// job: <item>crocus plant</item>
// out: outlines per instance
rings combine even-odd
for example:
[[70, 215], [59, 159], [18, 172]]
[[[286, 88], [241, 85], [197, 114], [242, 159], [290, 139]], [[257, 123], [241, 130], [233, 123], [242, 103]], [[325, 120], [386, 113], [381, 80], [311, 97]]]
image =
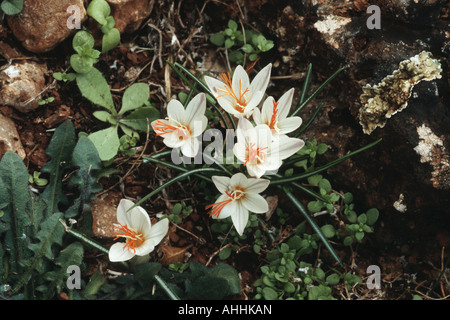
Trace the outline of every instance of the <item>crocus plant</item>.
[[126, 199], [122, 199], [119, 204], [117, 210], [117, 216], [118, 224], [115, 225], [117, 232], [115, 240], [119, 238], [124, 238], [126, 242], [118, 242], [112, 245], [109, 251], [109, 258], [111, 262], [125, 261], [129, 260], [135, 256], [145, 256], [151, 253], [166, 235], [168, 231], [168, 224], [169, 222], [167, 218], [161, 220], [152, 226], [150, 219], [146, 211], [141, 206], [136, 206], [132, 208], [135, 204], [131, 201]]
[[238, 234], [242, 235], [249, 218], [249, 211], [256, 213], [264, 213], [268, 211], [268, 203], [259, 193], [263, 192], [268, 186], [271, 181], [264, 179], [247, 178], [243, 173], [235, 173], [232, 177], [220, 176], [213, 176], [212, 179], [214, 184], [221, 194], [215, 203], [205, 207], [209, 210], [210, 216], [215, 219], [222, 219], [231, 217], [233, 224], [237, 230]]
[[220, 75], [221, 81], [208, 76], [204, 78], [207, 85], [219, 104], [225, 111], [238, 118], [245, 117], [249, 117], [253, 111], [259, 104], [263, 98], [270, 79], [271, 69], [272, 64], [267, 64], [254, 78], [251, 82], [247, 73], [242, 66], [237, 66], [232, 77], [231, 77], [229, 73], [224, 73]]
[[200, 145], [198, 137], [203, 133], [207, 125], [207, 117], [205, 116], [206, 106], [206, 99], [204, 93], [198, 93], [189, 103], [185, 109], [179, 100], [171, 100], [167, 106], [167, 119], [159, 119], [152, 122], [151, 125], [157, 136], [163, 136], [165, 145], [171, 148], [180, 148], [184, 156], [193, 157], [197, 154]]

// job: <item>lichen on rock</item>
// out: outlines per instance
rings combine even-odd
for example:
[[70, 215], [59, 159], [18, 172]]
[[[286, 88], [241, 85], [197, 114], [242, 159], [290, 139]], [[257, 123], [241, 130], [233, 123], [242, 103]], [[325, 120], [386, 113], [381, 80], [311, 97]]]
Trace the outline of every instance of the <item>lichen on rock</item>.
[[415, 85], [422, 81], [429, 81], [441, 78], [442, 69], [438, 60], [431, 57], [431, 53], [424, 51], [421, 53], [401, 62], [398, 69], [386, 77], [378, 84], [373, 86], [369, 84], [362, 88], [363, 93], [361, 94], [360, 99], [362, 106], [359, 110], [359, 119], [363, 129], [364, 133], [369, 134], [378, 127], [383, 128], [390, 117], [406, 108], [410, 96]]

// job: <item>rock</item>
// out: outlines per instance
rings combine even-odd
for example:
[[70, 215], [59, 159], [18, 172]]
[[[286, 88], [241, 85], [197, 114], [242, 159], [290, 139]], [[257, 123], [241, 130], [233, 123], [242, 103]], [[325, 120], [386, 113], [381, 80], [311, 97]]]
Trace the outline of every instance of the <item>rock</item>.
[[106, 238], [111, 238], [115, 237], [116, 231], [113, 224], [117, 224], [117, 207], [119, 203], [122, 198], [121, 192], [112, 191], [103, 194], [96, 199], [91, 202], [91, 209], [93, 220], [92, 230], [95, 237]]
[[0, 73], [0, 104], [11, 106], [24, 113], [29, 112], [35, 109], [39, 106], [38, 102], [45, 85], [45, 73], [48, 71], [45, 65], [32, 62], [24, 62], [11, 64], [2, 69]]
[[24, 0], [23, 9], [19, 14], [7, 17], [7, 21], [14, 35], [22, 44], [27, 50], [36, 53], [48, 52], [77, 30], [68, 27], [68, 21], [73, 18], [74, 11], [68, 10], [68, 7], [73, 5], [78, 6], [80, 23], [83, 23], [87, 17], [84, 5], [83, 0], [49, 0], [45, 1], [35, 0]]
[[26, 155], [24, 150], [15, 125], [13, 121], [9, 118], [0, 113], [0, 160], [7, 151], [12, 151], [18, 154], [21, 159], [24, 160]]
[[122, 33], [131, 33], [135, 31], [139, 28], [143, 21], [149, 17], [153, 9], [154, 4], [155, 0], [107, 0], [111, 7], [112, 11], [111, 15], [114, 17], [116, 24], [116, 28]]

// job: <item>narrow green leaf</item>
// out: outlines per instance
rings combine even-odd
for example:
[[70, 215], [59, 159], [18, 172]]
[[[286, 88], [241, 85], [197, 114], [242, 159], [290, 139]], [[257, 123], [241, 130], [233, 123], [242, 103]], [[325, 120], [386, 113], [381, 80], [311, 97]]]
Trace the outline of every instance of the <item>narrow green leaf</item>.
[[[65, 215], [66, 218], [75, 217], [89, 211], [91, 200], [95, 198], [96, 193], [102, 190], [102, 188], [95, 177], [95, 173], [103, 167], [96, 148], [90, 139], [86, 137], [81, 137], [74, 149], [72, 160], [74, 166], [78, 167], [78, 169], [74, 176], [69, 180], [69, 187], [77, 187], [79, 194], [78, 198], [75, 199], [72, 206], [66, 210]], [[83, 221], [87, 219], [87, 217], [83, 216]]]
[[22, 263], [31, 256], [31, 252], [28, 250], [29, 236], [32, 220], [26, 209], [27, 204], [30, 200], [30, 194], [28, 190], [28, 175], [26, 167], [20, 157], [15, 152], [7, 151], [3, 156], [0, 162], [0, 176], [2, 181], [1, 198], [3, 203], [8, 203], [2, 210], [4, 215], [0, 219], [9, 226], [4, 236], [3, 243], [3, 250], [9, 253], [9, 261], [11, 268], [11, 272], [20, 273]]
[[327, 249], [336, 261], [343, 267], [343, 265], [339, 257], [334, 249], [331, 245], [326, 237], [320, 228], [314, 220], [307, 212], [303, 206], [297, 198], [289, 191], [285, 188], [283, 188], [279, 186], [285, 193], [294, 205], [300, 212], [310, 225], [321, 240]]
[[75, 133], [73, 125], [70, 120], [66, 120], [55, 130], [46, 153], [51, 159], [42, 167], [41, 172], [49, 173], [49, 183], [42, 194], [42, 198], [47, 202], [47, 206], [46, 215], [47, 217], [53, 213], [59, 211], [58, 207], [58, 203], [67, 204], [67, 198], [64, 194], [62, 188], [62, 176], [65, 170], [70, 167], [72, 154], [75, 143]]
[[312, 100], [323, 90], [325, 86], [335, 78], [339, 73], [345, 69], [345, 67], [341, 67], [343, 68], [340, 68], [334, 73], [326, 80], [307, 98], [302, 103], [297, 106], [295, 111], [293, 112], [291, 116], [295, 116], [296, 115]]

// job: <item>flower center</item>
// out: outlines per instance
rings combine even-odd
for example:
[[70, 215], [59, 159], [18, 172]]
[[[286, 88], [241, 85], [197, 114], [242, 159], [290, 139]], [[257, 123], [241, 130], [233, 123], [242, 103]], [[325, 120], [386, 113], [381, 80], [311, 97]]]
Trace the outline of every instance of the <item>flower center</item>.
[[232, 85], [232, 81], [230, 76], [229, 73], [223, 73], [218, 76], [224, 81], [225, 85], [225, 89], [223, 89], [215, 88], [216, 92], [218, 92], [223, 93], [220, 95], [216, 97], [219, 98], [225, 96], [229, 96], [233, 98], [235, 102], [234, 108], [238, 111], [238, 112], [243, 113], [247, 104], [246, 98], [246, 94], [249, 92], [249, 88], [246, 88], [243, 92], [242, 87], [242, 80], [239, 80], [239, 93], [237, 94], [235, 93], [233, 88]]
[[240, 187], [236, 187], [233, 191], [225, 191], [226, 194], [229, 198], [223, 201], [217, 202], [213, 204], [211, 204], [205, 207], [206, 210], [210, 209], [208, 213], [211, 216], [219, 217], [222, 210], [225, 206], [233, 201], [238, 201], [244, 198], [245, 198], [245, 191], [244, 189]]
[[133, 250], [134, 254], [136, 252], [136, 248], [142, 245], [145, 241], [143, 234], [138, 232], [132, 228], [128, 227], [128, 225], [115, 224], [116, 230], [117, 228], [119, 232], [114, 239], [115, 240], [121, 237], [125, 238], [126, 242], [123, 248], [123, 250], [127, 249], [129, 250]]
[[268, 147], [260, 148], [255, 147], [255, 143], [250, 143], [248, 148], [246, 150], [247, 154], [247, 158], [245, 160], [244, 165], [245, 167], [248, 163], [253, 164], [260, 164], [264, 162], [265, 160], [266, 153], [263, 151], [269, 148]]

